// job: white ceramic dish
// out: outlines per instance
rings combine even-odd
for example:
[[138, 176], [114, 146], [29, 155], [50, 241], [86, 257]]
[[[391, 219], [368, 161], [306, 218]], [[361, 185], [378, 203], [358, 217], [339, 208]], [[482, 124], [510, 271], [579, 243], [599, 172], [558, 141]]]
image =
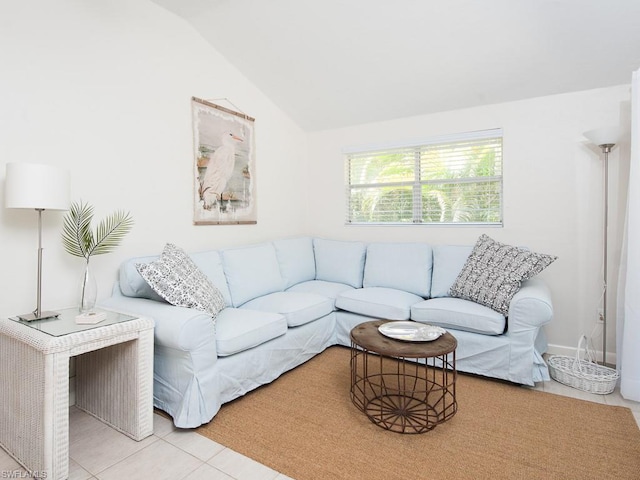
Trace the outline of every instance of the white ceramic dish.
[[423, 342], [436, 340], [447, 331], [441, 327], [423, 324], [411, 321], [393, 321], [382, 324], [378, 328], [380, 333], [390, 338], [406, 341]]

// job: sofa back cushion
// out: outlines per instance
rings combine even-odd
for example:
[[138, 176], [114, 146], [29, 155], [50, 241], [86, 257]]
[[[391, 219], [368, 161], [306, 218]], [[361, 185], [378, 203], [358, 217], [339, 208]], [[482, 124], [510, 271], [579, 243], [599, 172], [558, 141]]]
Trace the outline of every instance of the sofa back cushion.
[[285, 289], [297, 284], [315, 279], [316, 274], [316, 270], [313, 246], [313, 240], [309, 237], [302, 237], [300, 238], [295, 238], [276, 240], [273, 242], [276, 252]]
[[198, 268], [207, 276], [214, 286], [218, 288], [222, 294], [225, 300], [227, 305], [232, 305], [230, 292], [227, 284], [220, 253], [217, 251], [205, 251], [190, 254], [190, 256]]
[[136, 263], [150, 263], [158, 259], [159, 255], [136, 257], [125, 260], [121, 265], [119, 271], [119, 284], [121, 292], [124, 296], [136, 298], [144, 298], [162, 302], [166, 302], [161, 296], [157, 294], [140, 274], [136, 268]]
[[433, 246], [433, 269], [431, 289], [431, 298], [449, 297], [449, 291], [463, 267], [469, 255], [473, 249], [473, 245], [469, 246], [449, 245]]
[[346, 284], [356, 288], [362, 287], [364, 265], [365, 261], [366, 246], [363, 242], [345, 241], [339, 241], [315, 238], [313, 241], [316, 270], [316, 279], [326, 281]]
[[197, 266], [189, 255], [182, 248], [167, 242], [159, 259], [149, 263], [137, 263], [136, 267], [139, 273], [156, 292], [172, 305], [194, 309], [207, 312], [215, 319], [219, 312], [225, 308], [227, 304], [220, 290], [215, 287], [209, 279]]
[[[119, 272], [119, 278], [120, 290], [124, 296], [139, 298], [144, 298], [164, 302], [166, 302], [161, 296], [157, 294], [140, 274], [134, 265], [142, 263], [143, 264], [150, 263], [159, 259], [159, 255], [136, 257], [124, 261], [121, 266]], [[231, 298], [224, 273], [219, 252], [215, 251], [203, 252], [188, 254], [196, 265], [207, 277], [216, 288], [222, 293], [227, 305], [231, 305]]]
[[383, 287], [401, 290], [426, 298], [430, 295], [431, 289], [432, 259], [432, 250], [429, 245], [420, 243], [371, 243], [367, 248], [363, 283], [363, 287]]
[[272, 243], [221, 250], [222, 262], [230, 293], [233, 307], [238, 307], [250, 300], [271, 293], [284, 290], [284, 282], [281, 275], [275, 248]]

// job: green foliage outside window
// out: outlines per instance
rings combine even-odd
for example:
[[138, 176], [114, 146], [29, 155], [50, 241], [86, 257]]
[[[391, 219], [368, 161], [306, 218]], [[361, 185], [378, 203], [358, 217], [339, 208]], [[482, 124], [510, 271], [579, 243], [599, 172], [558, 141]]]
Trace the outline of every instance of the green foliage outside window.
[[487, 137], [475, 138], [405, 147], [382, 151], [347, 154], [347, 184], [348, 223], [441, 224], [502, 224], [502, 138], [500, 134]]

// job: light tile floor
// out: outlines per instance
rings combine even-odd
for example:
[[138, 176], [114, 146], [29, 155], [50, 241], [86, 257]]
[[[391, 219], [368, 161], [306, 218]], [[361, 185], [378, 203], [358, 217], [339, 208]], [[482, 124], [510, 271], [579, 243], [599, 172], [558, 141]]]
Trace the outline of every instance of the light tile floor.
[[[103, 480], [135, 479], [174, 480], [286, 480], [288, 477], [192, 431], [174, 428], [170, 420], [158, 414], [154, 414], [154, 434], [141, 442], [134, 441], [105, 425], [93, 417], [71, 406], [70, 415], [70, 480], [98, 479]], [[610, 405], [626, 406], [632, 410], [637, 422], [640, 426], [640, 403], [624, 400], [618, 390], [608, 395], [596, 395], [582, 392], [553, 381], [538, 383], [533, 389]], [[0, 448], [0, 473], [3, 478], [29, 478], [27, 473], [5, 452]]]

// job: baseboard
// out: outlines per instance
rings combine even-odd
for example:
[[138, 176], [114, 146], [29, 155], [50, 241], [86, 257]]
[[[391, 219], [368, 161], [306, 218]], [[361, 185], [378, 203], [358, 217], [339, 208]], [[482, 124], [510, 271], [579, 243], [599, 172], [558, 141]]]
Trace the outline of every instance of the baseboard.
[[[551, 355], [563, 355], [572, 357], [576, 357], [577, 346], [569, 347], [561, 345], [549, 344], [546, 354]], [[616, 363], [617, 359], [616, 353], [611, 352], [607, 352], [606, 361], [607, 366], [615, 368]], [[595, 361], [600, 362], [602, 358], [602, 352], [599, 350], [595, 350]]]

